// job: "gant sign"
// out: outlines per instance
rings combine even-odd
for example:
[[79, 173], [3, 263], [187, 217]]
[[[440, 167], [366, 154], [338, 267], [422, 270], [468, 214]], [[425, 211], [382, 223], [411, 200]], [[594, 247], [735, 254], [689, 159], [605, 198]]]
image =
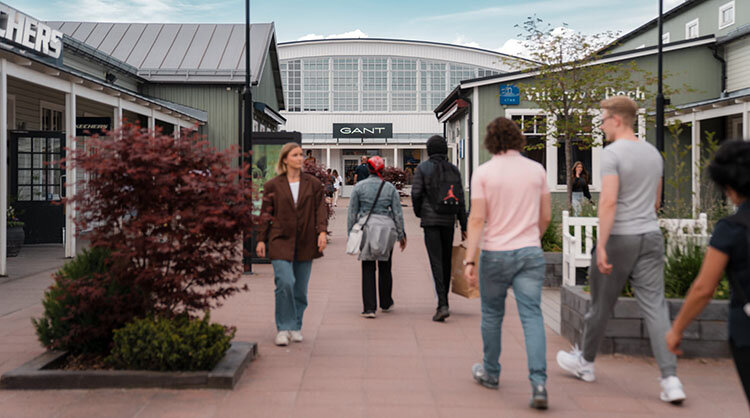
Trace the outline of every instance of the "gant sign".
[[56, 59], [60, 57], [62, 49], [62, 34], [60, 31], [51, 29], [50, 27], [29, 17], [5, 4], [0, 3], [0, 37], [21, 46]]
[[393, 136], [392, 123], [368, 124], [339, 124], [333, 123], [333, 138], [392, 138]]

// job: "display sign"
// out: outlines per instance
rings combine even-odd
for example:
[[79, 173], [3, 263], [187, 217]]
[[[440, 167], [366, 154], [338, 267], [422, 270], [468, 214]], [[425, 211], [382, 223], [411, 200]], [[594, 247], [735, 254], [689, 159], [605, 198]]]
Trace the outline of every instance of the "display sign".
[[458, 142], [459, 148], [458, 146], [459, 156], [460, 159], [464, 159], [465, 157], [465, 139], [460, 139]]
[[333, 123], [333, 138], [392, 138], [393, 136], [392, 123], [358, 124], [345, 124]]
[[63, 35], [59, 30], [54, 30], [43, 23], [29, 17], [5, 4], [0, 3], [0, 37], [23, 47], [56, 59], [60, 57], [62, 50], [62, 39]]
[[520, 90], [516, 85], [501, 84], [499, 88], [500, 88], [500, 105], [520, 105]]
[[111, 118], [105, 117], [76, 117], [76, 136], [82, 136], [105, 135], [107, 131], [111, 130]]

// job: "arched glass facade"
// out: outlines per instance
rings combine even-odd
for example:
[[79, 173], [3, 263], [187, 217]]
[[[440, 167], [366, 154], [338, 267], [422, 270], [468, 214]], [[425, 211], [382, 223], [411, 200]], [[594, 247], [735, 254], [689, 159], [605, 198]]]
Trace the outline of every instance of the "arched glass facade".
[[497, 70], [452, 62], [401, 57], [363, 56], [357, 57], [335, 56], [281, 60], [280, 65], [287, 112], [431, 112], [461, 80], [500, 74]]

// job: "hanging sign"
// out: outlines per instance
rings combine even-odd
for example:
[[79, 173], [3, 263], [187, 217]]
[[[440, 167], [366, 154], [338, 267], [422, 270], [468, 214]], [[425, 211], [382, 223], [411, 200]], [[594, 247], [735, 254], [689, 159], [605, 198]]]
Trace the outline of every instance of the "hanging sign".
[[375, 123], [347, 124], [333, 123], [333, 138], [392, 138], [393, 136], [392, 123]]
[[76, 117], [76, 136], [82, 136], [105, 135], [107, 131], [111, 130], [111, 118], [105, 117]]
[[500, 105], [520, 105], [520, 90], [516, 85], [500, 84]]

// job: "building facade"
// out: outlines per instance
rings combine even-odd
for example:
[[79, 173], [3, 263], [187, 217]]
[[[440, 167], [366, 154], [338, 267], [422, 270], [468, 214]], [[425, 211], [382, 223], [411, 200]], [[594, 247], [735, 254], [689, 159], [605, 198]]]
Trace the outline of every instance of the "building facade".
[[[344, 195], [348, 195], [353, 187], [353, 172], [362, 155], [381, 155], [388, 165], [401, 168], [410, 173], [427, 157], [425, 143], [430, 136], [444, 133], [441, 124], [435, 120], [433, 110], [461, 80], [506, 73], [520, 59], [495, 52], [461, 46], [417, 41], [363, 38], [359, 39], [334, 39], [280, 43], [278, 48], [286, 107], [281, 113], [288, 120], [284, 129], [302, 132], [303, 148], [312, 150], [317, 162], [338, 171], [345, 180]], [[451, 143], [449, 158], [458, 161], [459, 144]]]
[[[699, 166], [702, 146], [709, 138], [720, 141], [730, 138], [750, 138], [750, 21], [750, 3], [724, 0], [693, 0], [676, 7], [666, 14], [665, 33], [695, 20], [701, 22], [716, 21], [710, 33], [711, 25], [703, 24], [700, 36], [673, 36], [663, 47], [663, 63], [668, 85], [689, 87], [670, 97], [671, 105], [666, 114], [667, 123], [679, 122], [681, 134], [665, 134], [665, 170], [668, 175], [678, 169], [680, 162], [672, 154], [676, 146], [691, 147], [685, 162], [691, 181], [677, 188], [666, 184], [666, 197], [689, 196], [694, 210], [698, 208], [701, 198]], [[464, 157], [471, 171], [491, 157], [481, 144], [485, 126], [500, 115], [522, 122], [529, 144], [544, 143], [540, 149], [527, 152], [527, 156], [543, 164], [547, 171], [547, 180], [554, 199], [562, 204], [566, 195], [566, 173], [564, 149], [547, 127], [552, 125], [550, 117], [542, 111], [534, 100], [535, 94], [532, 87], [534, 76], [532, 72], [518, 72], [462, 81], [435, 110], [438, 120], [445, 125], [446, 132], [452, 141], [466, 141], [469, 145]], [[633, 63], [640, 69], [656, 74], [658, 37], [656, 22], [652, 21], [619, 39], [599, 63]], [[653, 143], [656, 135], [652, 120], [653, 104], [646, 102], [646, 91], [655, 92], [656, 85], [641, 84], [633, 91], [621, 91], [614, 85], [602, 99], [615, 94], [625, 94], [636, 100], [643, 109], [635, 128], [638, 135]], [[572, 161], [581, 161], [591, 175], [591, 192], [598, 193], [600, 185], [599, 157], [602, 145], [581, 151], [574, 148]], [[511, 104], [503, 103], [504, 92], [511, 87], [518, 90], [518, 102]], [[593, 127], [599, 126], [599, 109], [590, 109]], [[590, 134], [601, 143], [601, 133], [594, 129]], [[724, 25], [717, 24], [723, 18]]]

